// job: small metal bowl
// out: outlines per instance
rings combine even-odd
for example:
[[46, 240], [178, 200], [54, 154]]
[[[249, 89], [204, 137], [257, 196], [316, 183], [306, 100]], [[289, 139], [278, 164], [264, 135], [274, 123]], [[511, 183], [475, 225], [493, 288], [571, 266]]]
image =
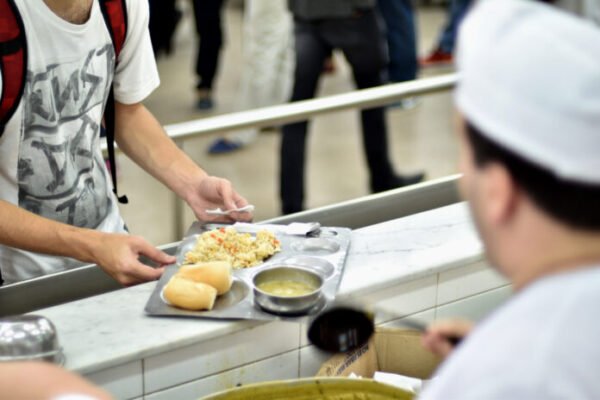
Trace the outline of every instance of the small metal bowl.
[[[324, 280], [320, 275], [306, 269], [286, 266], [279, 266], [266, 269], [257, 273], [253, 279], [254, 289], [253, 287], [254, 300], [256, 304], [266, 311], [277, 314], [302, 314], [307, 312], [317, 304], [321, 297], [321, 291]], [[286, 280], [306, 283], [316, 288], [311, 292], [304, 295], [288, 297], [275, 295], [264, 291], [257, 287], [261, 284], [272, 281], [279, 281]]]
[[55, 363], [63, 365], [64, 361], [62, 350], [59, 345], [55, 327], [50, 320], [42, 316], [32, 315], [24, 315], [0, 319], [0, 362], [9, 361], [41, 360]]

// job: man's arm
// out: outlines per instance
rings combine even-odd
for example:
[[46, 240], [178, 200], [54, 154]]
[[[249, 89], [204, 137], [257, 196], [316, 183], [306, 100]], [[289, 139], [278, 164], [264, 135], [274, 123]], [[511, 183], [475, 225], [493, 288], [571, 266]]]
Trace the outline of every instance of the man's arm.
[[0, 393], [2, 398], [11, 399], [43, 399], [56, 400], [74, 398], [93, 400], [108, 400], [113, 398], [108, 393], [77, 375], [52, 364], [43, 362], [5, 362], [0, 364]]
[[[140, 103], [129, 105], [122, 104], [117, 102], [115, 110], [116, 118], [115, 138], [121, 150], [141, 167], [172, 190], [189, 204], [198, 219], [203, 220], [216, 220], [205, 213], [206, 209], [217, 208], [228, 210], [247, 205], [247, 201], [234, 190], [230, 182], [225, 179], [210, 176], [193, 162], [167, 135], [160, 124], [148, 110]], [[235, 220], [250, 220], [251, 214], [246, 213], [232, 213], [231, 218]]]
[[139, 237], [120, 234], [110, 234], [83, 228], [79, 228], [38, 216], [0, 199], [0, 243], [9, 246], [40, 253], [74, 258], [83, 262], [96, 263], [107, 273], [122, 284], [129, 285], [158, 279], [162, 273], [162, 268], [152, 268], [141, 263], [137, 258], [141, 255], [145, 255], [158, 264], [163, 265], [175, 262], [175, 258], [164, 253], [151, 245], [143, 239]]

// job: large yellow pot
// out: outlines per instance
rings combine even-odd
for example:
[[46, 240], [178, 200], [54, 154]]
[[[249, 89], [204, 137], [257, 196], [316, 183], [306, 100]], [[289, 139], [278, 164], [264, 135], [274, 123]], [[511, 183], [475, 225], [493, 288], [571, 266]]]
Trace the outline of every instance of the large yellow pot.
[[202, 400], [322, 400], [389, 400], [393, 399], [408, 400], [413, 399], [413, 394], [403, 390], [368, 379], [332, 378], [308, 378], [252, 384], [224, 391], [202, 398]]

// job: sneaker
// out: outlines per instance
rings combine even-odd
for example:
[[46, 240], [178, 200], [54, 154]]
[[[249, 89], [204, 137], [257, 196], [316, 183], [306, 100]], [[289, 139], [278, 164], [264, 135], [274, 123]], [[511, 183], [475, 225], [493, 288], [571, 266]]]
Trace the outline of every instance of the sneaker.
[[232, 152], [240, 149], [244, 146], [242, 144], [237, 142], [231, 141], [225, 138], [218, 138], [212, 142], [208, 149], [208, 154], [223, 154]]
[[200, 98], [199, 98], [196, 104], [196, 108], [199, 110], [206, 111], [210, 110], [214, 108], [214, 104], [211, 98], [209, 97], [202, 97]]
[[212, 99], [212, 93], [211, 89], [202, 87], [201, 88], [202, 82], [199, 82], [196, 88], [196, 99], [197, 97], [196, 108], [199, 110], [206, 111], [210, 110], [214, 107], [214, 103]]
[[445, 65], [452, 64], [453, 62], [453, 54], [442, 50], [441, 48], [438, 48], [424, 58], [422, 58], [418, 61], [421, 67], [425, 67]]
[[414, 174], [402, 175], [396, 175], [384, 183], [375, 184], [371, 183], [371, 189], [372, 193], [376, 193], [394, 189], [403, 187], [418, 183], [424, 180], [425, 176], [425, 172], [419, 172]]
[[322, 72], [325, 74], [331, 75], [336, 73], [337, 68], [333, 58], [333, 56], [328, 56], [325, 60], [323, 64]]

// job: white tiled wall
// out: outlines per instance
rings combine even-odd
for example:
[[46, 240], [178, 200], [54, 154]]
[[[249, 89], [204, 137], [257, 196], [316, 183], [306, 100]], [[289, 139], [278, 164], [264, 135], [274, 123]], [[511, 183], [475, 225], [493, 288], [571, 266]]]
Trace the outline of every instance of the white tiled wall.
[[274, 322], [208, 341], [189, 346], [156, 356], [150, 357], [144, 360], [145, 393], [148, 393], [194, 380], [278, 354], [284, 353], [298, 348], [299, 338], [298, 324], [289, 322]]
[[116, 398], [121, 399], [132, 399], [143, 395], [142, 361], [140, 360], [92, 373], [84, 376], [85, 378], [102, 387], [110, 393]]
[[491, 268], [484, 262], [480, 262], [440, 273], [439, 278], [437, 292], [437, 305], [444, 304], [479, 293], [502, 286], [507, 285], [508, 281], [498, 273], [495, 269]]
[[433, 308], [428, 310], [411, 315], [402, 318], [389, 321], [379, 325], [385, 327], [392, 327], [405, 328], [402, 324], [402, 320], [408, 319], [415, 320], [427, 324], [433, 322], [435, 318], [435, 309]]
[[323, 362], [324, 362], [331, 357], [331, 354], [319, 350], [312, 345], [301, 348], [300, 353], [300, 362], [299, 377], [310, 377], [315, 376]]
[[380, 324], [399, 317], [409, 315], [435, 307], [436, 303], [437, 275], [432, 275], [393, 287], [378, 291], [375, 293], [360, 297], [361, 302], [367, 305], [372, 305], [379, 309], [387, 312], [380, 312], [376, 313], [376, 323]]
[[509, 298], [513, 290], [508, 286], [498, 288], [444, 305], [438, 307], [436, 311], [436, 319], [440, 319], [456, 317], [462, 317], [470, 320], [477, 321], [481, 319]]
[[196, 399], [199, 397], [238, 386], [257, 382], [264, 381], [266, 376], [270, 380], [280, 380], [296, 378], [298, 375], [298, 349], [284, 354], [214, 375], [169, 389], [150, 394], [145, 396], [145, 400], [177, 400]]

